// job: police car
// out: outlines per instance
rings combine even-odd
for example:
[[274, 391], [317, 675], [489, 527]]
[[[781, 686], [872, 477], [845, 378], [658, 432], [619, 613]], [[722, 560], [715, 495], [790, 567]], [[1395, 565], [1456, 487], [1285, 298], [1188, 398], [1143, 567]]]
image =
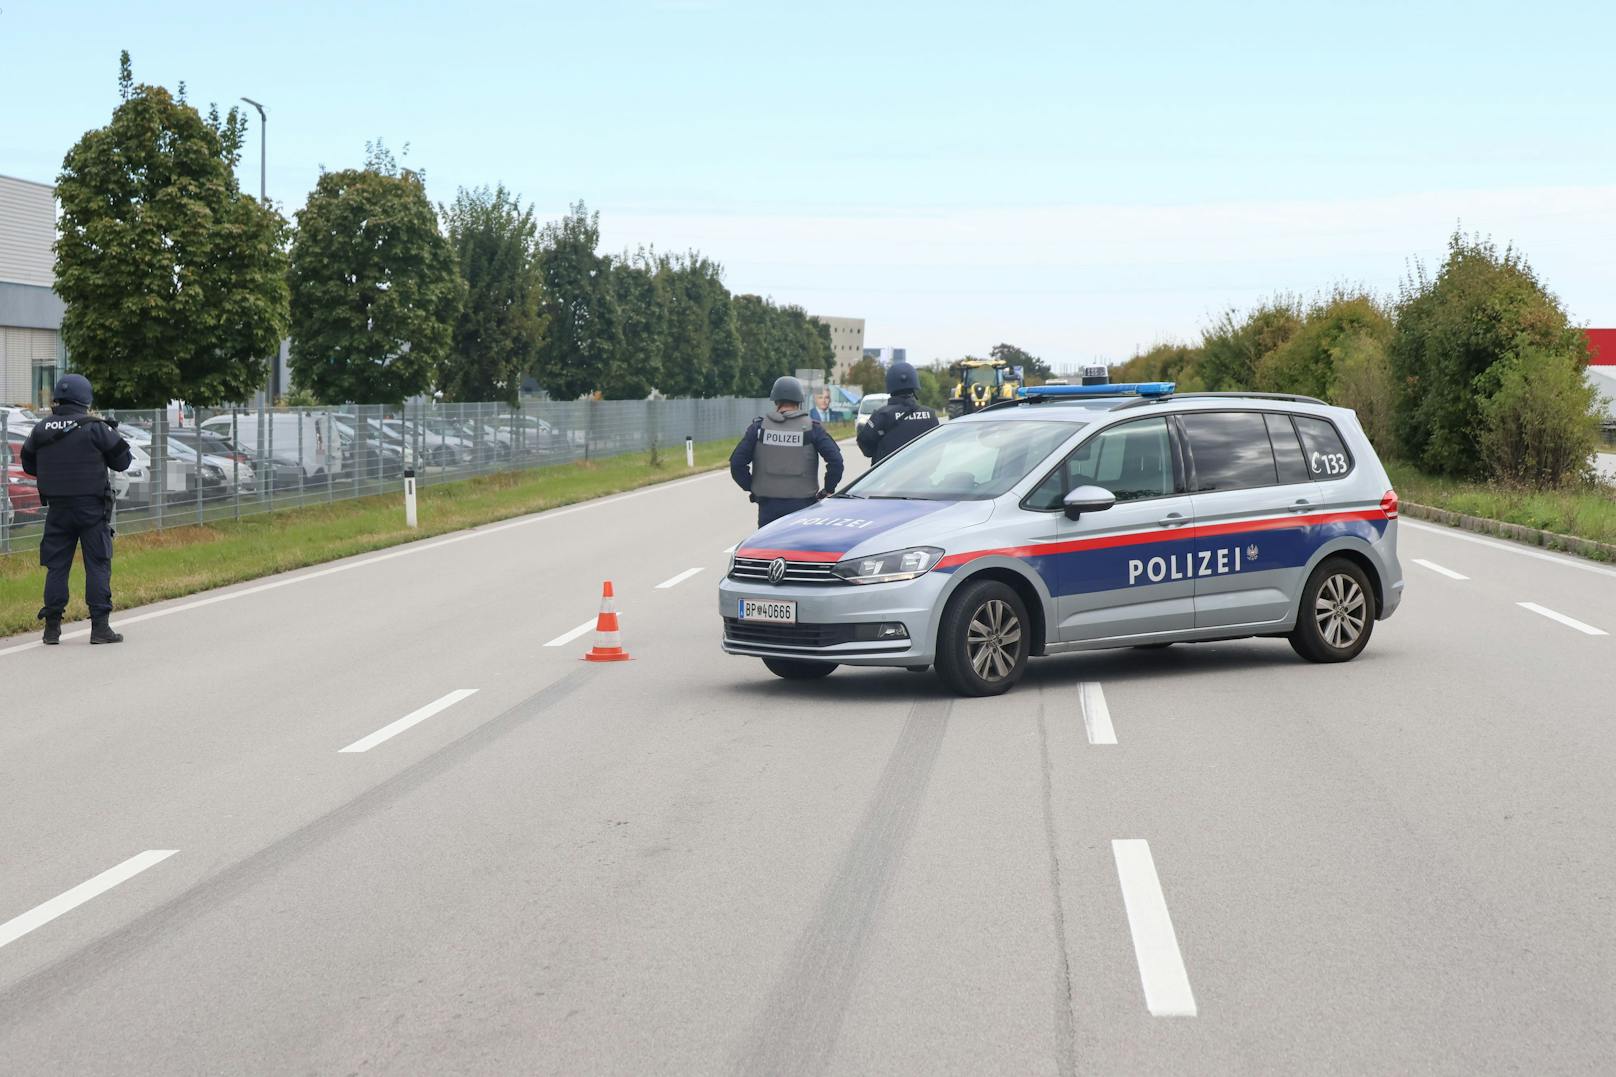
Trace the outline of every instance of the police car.
[[792, 680], [824, 677], [840, 665], [934, 668], [949, 686], [965, 696], [1001, 694], [1020, 680], [1028, 657], [1080, 650], [1265, 636], [1286, 637], [1300, 657], [1317, 662], [1349, 661], [1367, 645], [1375, 623], [1396, 611], [1404, 586], [1396, 551], [1398, 498], [1353, 412], [1300, 395], [1176, 393], [1171, 383], [1030, 388], [1022, 396], [943, 425], [904, 447], [833, 497], [762, 528], [737, 548], [719, 591], [726, 652], [760, 658], [772, 673]]

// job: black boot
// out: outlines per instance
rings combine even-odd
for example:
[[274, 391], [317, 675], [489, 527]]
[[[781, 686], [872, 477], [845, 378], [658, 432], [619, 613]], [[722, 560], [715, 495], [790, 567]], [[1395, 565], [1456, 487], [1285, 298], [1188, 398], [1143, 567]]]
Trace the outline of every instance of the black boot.
[[54, 615], [43, 615], [45, 626], [42, 641], [44, 645], [58, 645], [61, 637], [61, 614]]
[[121, 643], [124, 638], [121, 634], [113, 630], [109, 623], [109, 614], [92, 615], [91, 644], [106, 644]]

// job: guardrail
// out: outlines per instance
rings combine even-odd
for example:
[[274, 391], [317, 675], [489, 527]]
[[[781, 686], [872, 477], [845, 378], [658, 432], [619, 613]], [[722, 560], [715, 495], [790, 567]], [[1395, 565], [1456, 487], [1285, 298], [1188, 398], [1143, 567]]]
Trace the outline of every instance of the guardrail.
[[[419, 486], [432, 485], [480, 475], [658, 450], [682, 452], [685, 438], [704, 441], [740, 436], [749, 422], [771, 406], [763, 399], [722, 398], [637, 401], [538, 402], [516, 407], [497, 403], [250, 409], [200, 409], [179, 418], [158, 410], [112, 412], [135, 457], [128, 489], [119, 497], [115, 527], [122, 534], [199, 524], [320, 503], [401, 491], [404, 470], [414, 470]], [[0, 554], [37, 544], [44, 516], [31, 480], [22, 475], [16, 452], [31, 425], [0, 411]]]

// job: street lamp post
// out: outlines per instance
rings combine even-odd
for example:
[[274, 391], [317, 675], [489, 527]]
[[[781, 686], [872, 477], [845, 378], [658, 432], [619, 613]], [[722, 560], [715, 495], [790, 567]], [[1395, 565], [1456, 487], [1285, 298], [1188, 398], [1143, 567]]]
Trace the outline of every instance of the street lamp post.
[[[261, 497], [267, 480], [272, 497], [272, 475], [268, 470], [269, 458], [266, 439], [270, 433], [267, 412], [274, 399], [275, 384], [277, 380], [279, 358], [278, 353], [270, 357], [268, 379], [258, 417], [258, 462], [267, 479], [261, 478], [257, 487]], [[260, 158], [260, 202], [267, 207], [267, 115], [264, 105], [252, 99], [242, 96], [241, 100], [255, 108], [260, 116], [261, 151]]]

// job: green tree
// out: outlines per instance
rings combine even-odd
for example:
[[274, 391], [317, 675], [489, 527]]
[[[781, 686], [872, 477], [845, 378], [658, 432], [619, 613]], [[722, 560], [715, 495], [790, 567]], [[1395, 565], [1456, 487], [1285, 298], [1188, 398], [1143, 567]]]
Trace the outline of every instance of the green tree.
[[1354, 410], [1365, 433], [1382, 454], [1391, 454], [1396, 448], [1394, 423], [1397, 389], [1391, 368], [1386, 341], [1371, 333], [1344, 336], [1334, 347], [1331, 380], [1326, 398], [1332, 403]]
[[601, 386], [605, 397], [615, 399], [643, 399], [661, 385], [668, 332], [669, 302], [664, 282], [657, 276], [654, 255], [642, 249], [634, 255], [615, 260], [611, 263], [610, 278], [622, 330], [622, 340], [614, 355]]
[[67, 304], [61, 331], [75, 368], [93, 380], [100, 403], [114, 407], [156, 407], [176, 398], [207, 406], [245, 401], [266, 382], [268, 364], [287, 328], [286, 223], [277, 211], [240, 192], [234, 173], [247, 126], [235, 108], [221, 119], [215, 107], [205, 119], [196, 109], [161, 87], [134, 84], [126, 51], [120, 57], [120, 102], [107, 126], [86, 133], [66, 154], [56, 191], [61, 204], [55, 290]]
[[1285, 342], [1300, 327], [1302, 320], [1298, 302], [1290, 297], [1277, 296], [1252, 310], [1239, 321], [1234, 310], [1225, 311], [1220, 320], [1204, 333], [1198, 370], [1206, 389], [1212, 391], [1250, 390], [1254, 387], [1258, 364], [1264, 356]]
[[991, 348], [990, 357], [997, 360], [1002, 360], [1013, 366], [1021, 366], [1029, 384], [1041, 384], [1053, 375], [1053, 368], [1041, 359], [1012, 344], [1001, 343]]
[[669, 340], [663, 387], [669, 396], [712, 397], [734, 393], [741, 373], [742, 343], [728, 292], [722, 282], [722, 266], [693, 251], [678, 257], [662, 256], [658, 275], [664, 279], [670, 299]]
[[767, 299], [754, 295], [742, 295], [733, 297], [732, 304], [741, 344], [740, 374], [736, 391], [741, 396], [766, 396], [775, 379], [795, 373], [799, 340], [794, 331], [788, 314]]
[[599, 217], [579, 201], [562, 220], [545, 225], [540, 238], [540, 264], [544, 285], [544, 305], [549, 325], [539, 362], [539, 380], [553, 398], [568, 401], [600, 389], [605, 383], [624, 340], [616, 293], [611, 282], [611, 260], [599, 253]]
[[1179, 392], [1205, 391], [1206, 385], [1199, 371], [1203, 353], [1201, 347], [1169, 342], [1164, 342], [1132, 357], [1111, 370], [1111, 381], [1115, 383], [1130, 383], [1163, 381], [1174, 382]]
[[1329, 298], [1318, 301], [1307, 311], [1303, 323], [1281, 344], [1260, 357], [1257, 364], [1254, 387], [1260, 391], [1303, 394], [1323, 399], [1331, 396], [1339, 359], [1349, 347], [1361, 353], [1364, 347], [1379, 348], [1382, 352], [1389, 344], [1394, 328], [1390, 319], [1371, 296], [1338, 288]]
[[1486, 466], [1494, 478], [1537, 488], [1556, 487], [1586, 476], [1599, 434], [1598, 393], [1583, 377], [1581, 358], [1563, 351], [1531, 346], [1511, 354], [1494, 366], [1491, 375], [1498, 385], [1492, 394], [1480, 402], [1481, 426], [1478, 439]]
[[850, 367], [843, 377], [843, 384], [859, 387], [866, 393], [874, 393], [885, 392], [885, 370], [875, 358], [866, 355]]
[[534, 371], [544, 338], [545, 318], [542, 308], [542, 284], [537, 255], [537, 227], [531, 210], [502, 186], [459, 191], [453, 204], [440, 209], [466, 291], [453, 331], [451, 349], [438, 382], [448, 398], [456, 400], [517, 402], [522, 379]]
[[291, 251], [292, 346], [290, 359], [294, 382], [325, 400], [366, 403], [394, 403], [432, 390], [449, 355], [464, 289], [451, 246], [441, 233], [420, 172], [398, 168], [384, 147], [373, 145], [365, 168], [323, 173], [298, 218], [299, 227]]
[[1397, 327], [1390, 346], [1391, 366], [1399, 387], [1396, 421], [1398, 439], [1412, 460], [1430, 471], [1473, 478], [1487, 471], [1481, 444], [1483, 402], [1500, 388], [1503, 372], [1494, 368], [1511, 355], [1554, 356], [1553, 362], [1586, 363], [1586, 344], [1583, 335], [1571, 325], [1557, 298], [1546, 290], [1524, 256], [1510, 247], [1500, 252], [1490, 240], [1455, 232], [1450, 239], [1447, 259], [1433, 278], [1419, 264], [1402, 288], [1396, 310]]

